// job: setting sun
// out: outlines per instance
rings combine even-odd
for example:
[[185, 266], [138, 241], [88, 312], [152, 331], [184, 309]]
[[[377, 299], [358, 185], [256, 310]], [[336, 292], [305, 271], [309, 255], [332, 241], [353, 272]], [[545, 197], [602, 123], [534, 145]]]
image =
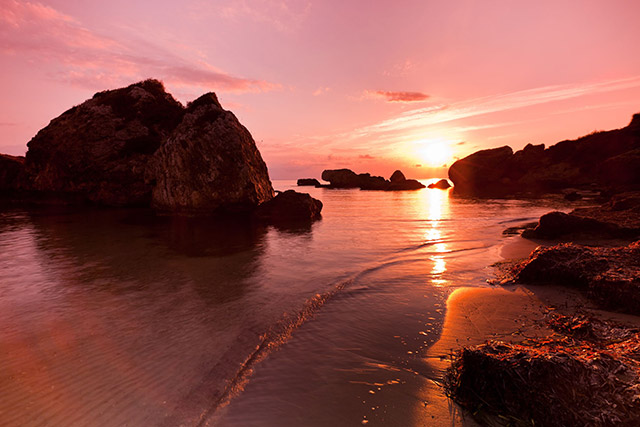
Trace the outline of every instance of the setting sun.
[[416, 141], [415, 146], [416, 156], [419, 163], [429, 167], [440, 167], [444, 165], [448, 165], [451, 159], [452, 151], [449, 142], [443, 139], [427, 139], [425, 140]]

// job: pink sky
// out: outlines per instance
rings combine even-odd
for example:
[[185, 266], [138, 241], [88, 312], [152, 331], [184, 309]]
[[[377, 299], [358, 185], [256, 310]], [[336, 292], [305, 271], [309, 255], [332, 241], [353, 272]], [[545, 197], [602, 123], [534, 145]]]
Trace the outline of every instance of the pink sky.
[[443, 175], [444, 171], [428, 167], [439, 162], [448, 164], [479, 149], [507, 145], [519, 150], [527, 143], [552, 143], [591, 132], [626, 126], [633, 113], [640, 112], [640, 3], [634, 0], [530, 1], [463, 0], [459, 1], [298, 1], [272, 0], [95, 1], [55, 0], [43, 2], [0, 0], [0, 153], [24, 154], [28, 140], [53, 118], [101, 90], [119, 87], [150, 77], [158, 78], [183, 103], [211, 90], [217, 93], [224, 107], [233, 111], [252, 133], [274, 179], [318, 177], [323, 169], [345, 167], [387, 176], [400, 167], [410, 177], [422, 178]]

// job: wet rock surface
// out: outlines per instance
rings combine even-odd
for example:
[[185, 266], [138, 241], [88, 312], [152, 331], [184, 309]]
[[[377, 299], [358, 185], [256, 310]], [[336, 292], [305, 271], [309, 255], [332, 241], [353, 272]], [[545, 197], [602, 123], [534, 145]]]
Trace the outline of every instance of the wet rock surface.
[[455, 162], [449, 169], [449, 179], [453, 182], [456, 194], [485, 197], [503, 197], [515, 195], [537, 195], [559, 191], [569, 188], [589, 188], [614, 189], [618, 192], [636, 190], [640, 189], [640, 114], [635, 114], [628, 126], [622, 129], [598, 132], [573, 140], [562, 141], [545, 149], [544, 145], [535, 145], [529, 144], [521, 150], [514, 153], [509, 146], [479, 151]]

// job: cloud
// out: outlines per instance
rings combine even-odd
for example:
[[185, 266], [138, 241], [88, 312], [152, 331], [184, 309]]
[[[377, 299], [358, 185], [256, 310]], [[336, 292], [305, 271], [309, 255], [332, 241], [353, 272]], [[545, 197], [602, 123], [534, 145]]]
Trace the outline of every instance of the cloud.
[[373, 98], [382, 98], [389, 102], [403, 102], [407, 103], [412, 102], [421, 102], [427, 100], [429, 97], [429, 95], [419, 92], [391, 91], [366, 91], [365, 96]]
[[266, 24], [280, 32], [289, 33], [299, 29], [310, 15], [312, 5], [310, 1], [302, 0], [227, 0], [214, 3], [208, 0], [203, 0], [195, 3], [192, 7], [194, 17], [205, 20], [209, 16], [222, 16], [228, 20], [237, 21], [248, 19], [256, 23]]
[[330, 91], [331, 89], [328, 87], [321, 87], [319, 88], [313, 92], [313, 96], [319, 96]]
[[[352, 137], [358, 137], [369, 136], [373, 134], [394, 133], [400, 132], [405, 134], [411, 131], [421, 130], [428, 126], [462, 119], [487, 114], [510, 110], [589, 95], [633, 88], [640, 87], [640, 75], [628, 78], [580, 85], [555, 85], [462, 101], [446, 105], [436, 105], [407, 111], [393, 118], [352, 131]], [[493, 127], [497, 125], [487, 125]]]
[[168, 85], [182, 87], [188, 86], [204, 88], [221, 92], [258, 92], [271, 90], [280, 86], [262, 80], [237, 77], [216, 68], [205, 61], [188, 59], [175, 54], [160, 45], [148, 40], [128, 40], [122, 41], [96, 33], [84, 27], [74, 18], [40, 3], [5, 0], [0, 11], [0, 52], [43, 63], [48, 62], [50, 76], [58, 80], [93, 89], [101, 89], [107, 86], [127, 84], [133, 81], [150, 77], [159, 78]]
[[375, 159], [375, 157], [368, 154], [364, 155], [359, 155], [358, 158], [363, 159], [370, 160]]
[[455, 145], [461, 146], [466, 144], [466, 141], [462, 141], [460, 142], [459, 142]]

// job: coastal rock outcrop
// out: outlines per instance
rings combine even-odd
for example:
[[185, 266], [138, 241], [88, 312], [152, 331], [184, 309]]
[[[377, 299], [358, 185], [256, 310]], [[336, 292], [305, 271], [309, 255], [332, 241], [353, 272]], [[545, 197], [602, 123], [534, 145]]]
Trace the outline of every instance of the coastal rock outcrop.
[[635, 114], [627, 127], [620, 129], [593, 133], [574, 140], [562, 141], [545, 149], [544, 145], [535, 145], [529, 144], [521, 150], [514, 153], [509, 146], [479, 151], [455, 162], [449, 169], [449, 178], [453, 183], [457, 194], [485, 197], [503, 197], [513, 195], [537, 195], [559, 191], [569, 188], [589, 188], [612, 189], [618, 192], [640, 189], [640, 114]]
[[295, 192], [294, 190], [288, 190], [278, 194], [272, 199], [260, 205], [256, 211], [256, 215], [260, 218], [268, 219], [272, 222], [281, 222], [301, 220], [312, 220], [319, 219], [323, 205], [321, 201], [313, 198], [308, 194]]
[[173, 214], [206, 215], [232, 212], [255, 213], [259, 206], [274, 220], [278, 214], [285, 218], [313, 219], [318, 217], [323, 204], [309, 196], [285, 195], [272, 205], [264, 205], [275, 196], [267, 168], [250, 133], [231, 112], [223, 109], [213, 93], [205, 94], [185, 107], [166, 92], [161, 82], [150, 79], [123, 88], [96, 93], [92, 98], [72, 108], [53, 120], [29, 142], [26, 158], [0, 155], [0, 196], [28, 202], [47, 203], [90, 203], [106, 206], [131, 206], [150, 207]]
[[233, 113], [223, 110], [214, 93], [207, 93], [189, 104], [182, 121], [153, 156], [147, 170], [147, 180], [153, 184], [152, 205], [156, 209], [175, 212], [198, 213], [249, 211], [273, 197], [273, 190], [268, 174], [267, 168], [248, 130], [241, 125]]
[[0, 192], [13, 191], [21, 186], [24, 173], [24, 168], [25, 158], [20, 156], [13, 156], [2, 154], [0, 154]]
[[407, 181], [405, 176], [400, 170], [396, 170], [391, 176], [390, 179], [391, 183], [395, 183]]
[[583, 208], [578, 208], [567, 214], [560, 212], [551, 212], [542, 216], [535, 228], [525, 230], [522, 234], [523, 238], [544, 239], [561, 239], [565, 240], [587, 238], [624, 239], [631, 240], [640, 237], [640, 192], [630, 192], [616, 195], [608, 202], [599, 207]]
[[317, 187], [321, 186], [321, 184], [317, 179], [313, 178], [303, 178], [297, 180], [297, 185], [300, 186], [313, 186]]
[[433, 189], [440, 189], [445, 190], [451, 187], [451, 185], [448, 180], [444, 179], [441, 179], [435, 183], [428, 184], [428, 188]]
[[163, 84], [156, 80], [147, 80], [124, 88], [96, 93], [92, 98], [72, 108], [53, 120], [28, 143], [25, 165], [30, 189], [37, 191], [75, 197], [103, 205], [128, 206], [134, 205], [147, 206], [151, 199], [152, 185], [144, 180], [146, 166], [150, 158], [180, 122], [184, 113], [183, 106], [164, 90]]
[[640, 314], [640, 240], [626, 246], [610, 248], [590, 247], [568, 243], [537, 249], [526, 260], [512, 267], [513, 283], [550, 283], [576, 287], [586, 292], [588, 296], [606, 308], [624, 311], [636, 315]]
[[403, 173], [399, 170], [394, 172], [389, 181], [379, 176], [371, 176], [369, 173], [357, 174], [349, 169], [339, 169], [337, 170], [325, 170], [322, 174], [322, 179], [326, 181], [330, 182], [329, 188], [359, 188], [363, 190], [398, 191], [407, 190], [415, 190], [425, 188], [423, 184], [416, 180], [410, 179], [406, 179]]

